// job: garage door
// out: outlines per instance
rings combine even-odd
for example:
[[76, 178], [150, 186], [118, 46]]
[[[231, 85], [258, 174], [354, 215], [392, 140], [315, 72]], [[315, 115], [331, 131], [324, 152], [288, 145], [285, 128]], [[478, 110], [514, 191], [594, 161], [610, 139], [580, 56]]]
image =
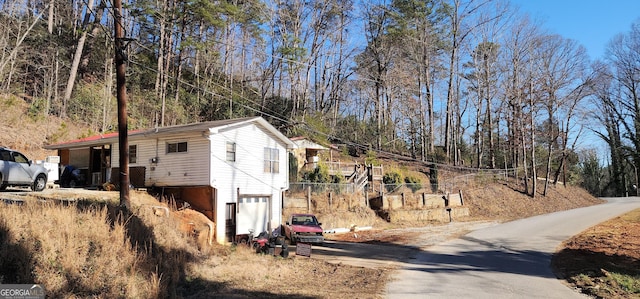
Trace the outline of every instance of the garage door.
[[237, 234], [249, 234], [249, 229], [253, 229], [255, 235], [267, 230], [267, 226], [269, 213], [269, 207], [270, 197], [266, 196], [254, 196], [250, 197], [240, 197], [238, 201], [236, 222], [237, 224]]

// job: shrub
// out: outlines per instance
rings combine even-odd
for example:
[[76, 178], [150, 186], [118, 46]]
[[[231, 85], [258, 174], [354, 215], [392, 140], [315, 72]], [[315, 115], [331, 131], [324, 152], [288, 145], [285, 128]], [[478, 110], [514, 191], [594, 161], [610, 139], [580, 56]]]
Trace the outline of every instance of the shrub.
[[296, 156], [292, 153], [289, 153], [289, 166], [288, 164], [289, 170], [289, 181], [292, 182], [298, 182], [299, 178], [298, 177], [298, 160]]
[[368, 150], [366, 154], [365, 163], [367, 165], [372, 165], [377, 166], [381, 165], [381, 162], [377, 159], [376, 152], [372, 150]]
[[402, 177], [400, 173], [394, 170], [389, 172], [385, 173], [383, 177], [383, 182], [385, 185], [386, 191], [391, 192], [397, 188], [402, 182]]
[[414, 193], [422, 188], [421, 181], [419, 178], [412, 176], [406, 176], [404, 179], [404, 181], [407, 185]]
[[323, 192], [327, 189], [325, 184], [331, 182], [331, 176], [329, 175], [328, 168], [324, 163], [319, 163], [317, 167], [311, 171], [304, 172], [302, 175], [302, 183], [313, 183], [309, 185], [311, 185], [313, 189], [313, 192]]
[[318, 166], [314, 170], [303, 173], [303, 182], [322, 183], [327, 183], [331, 182], [331, 177], [329, 174], [328, 167], [322, 163], [319, 163]]

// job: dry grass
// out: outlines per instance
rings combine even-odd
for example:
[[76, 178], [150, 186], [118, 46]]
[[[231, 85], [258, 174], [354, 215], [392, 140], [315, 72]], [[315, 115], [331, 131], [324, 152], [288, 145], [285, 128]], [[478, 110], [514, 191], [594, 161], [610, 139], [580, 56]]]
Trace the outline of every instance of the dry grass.
[[83, 209], [76, 205], [65, 206], [59, 204], [35, 203], [20, 205], [9, 205], [0, 209], [0, 234], [2, 241], [2, 249], [0, 253], [2, 262], [0, 283], [41, 283], [46, 287], [48, 297], [94, 297], [103, 298], [120, 297], [126, 294], [132, 297], [153, 298], [160, 294], [160, 286], [157, 282], [158, 271], [143, 271], [143, 265], [147, 257], [144, 252], [133, 250], [125, 222], [121, 221], [113, 221], [107, 207]]
[[[522, 186], [507, 184], [487, 183], [463, 190], [464, 203], [470, 210], [471, 220], [484, 220], [488, 219], [506, 221], [529, 217], [553, 212], [566, 210], [598, 204], [604, 202], [592, 196], [579, 187], [558, 185], [549, 187], [547, 196], [542, 196], [542, 194], [538, 194], [533, 198], [523, 193]], [[539, 186], [541, 192], [542, 186]]]
[[562, 248], [554, 257], [553, 262], [554, 267], [558, 273], [585, 293], [598, 298], [640, 298], [640, 209], [639, 209], [600, 224], [589, 229], [563, 243]]
[[[250, 248], [218, 245], [207, 246], [207, 239], [202, 237], [207, 228], [188, 212], [171, 210], [170, 217], [155, 213], [151, 206], [162, 205], [153, 198], [143, 193], [134, 193], [132, 212], [123, 214], [117, 207], [117, 199], [112, 197], [93, 199], [85, 197], [76, 201], [27, 199], [23, 205], [4, 205], [0, 211], [0, 283], [38, 283], [44, 286], [49, 297], [58, 298], [204, 298], [250, 297], [271, 298], [331, 298], [344, 295], [357, 298], [378, 298], [384, 289], [388, 274], [383, 270], [329, 264], [323, 261], [295, 256], [285, 259], [256, 254]], [[183, 226], [185, 217], [195, 223], [186, 231]]]
[[206, 263], [192, 264], [192, 271], [200, 275], [187, 278], [196, 284], [203, 284], [201, 288], [191, 288], [189, 292], [183, 295], [193, 298], [226, 298], [230, 297], [239, 298], [247, 297], [258, 298], [333, 298], [341, 297], [354, 298], [378, 298], [387, 281], [387, 272], [381, 270], [355, 267], [338, 264], [332, 264], [319, 260], [302, 257], [296, 257], [284, 259], [276, 257], [255, 254], [253, 250], [240, 246], [234, 248], [233, 253], [226, 257], [215, 259], [208, 259]]
[[0, 146], [5, 146], [20, 151], [29, 158], [35, 160], [43, 160], [48, 156], [57, 154], [53, 151], [46, 150], [42, 148], [43, 144], [49, 144], [71, 139], [84, 137], [90, 133], [88, 129], [65, 121], [55, 116], [32, 115], [30, 116], [28, 112], [30, 104], [22, 98], [12, 95], [0, 94], [0, 128], [3, 128], [0, 138]]

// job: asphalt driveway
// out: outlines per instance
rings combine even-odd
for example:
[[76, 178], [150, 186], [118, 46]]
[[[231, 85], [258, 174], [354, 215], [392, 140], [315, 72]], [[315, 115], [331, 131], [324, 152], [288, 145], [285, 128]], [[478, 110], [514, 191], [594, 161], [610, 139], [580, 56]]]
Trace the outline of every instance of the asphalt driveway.
[[640, 207], [640, 198], [618, 198], [609, 200], [604, 204], [538, 216], [506, 223], [474, 231], [460, 238], [444, 242], [417, 253], [396, 272], [387, 287], [387, 298], [579, 298], [588, 298], [575, 290], [571, 289], [555, 276], [550, 267], [551, 257], [561, 242], [596, 224]]

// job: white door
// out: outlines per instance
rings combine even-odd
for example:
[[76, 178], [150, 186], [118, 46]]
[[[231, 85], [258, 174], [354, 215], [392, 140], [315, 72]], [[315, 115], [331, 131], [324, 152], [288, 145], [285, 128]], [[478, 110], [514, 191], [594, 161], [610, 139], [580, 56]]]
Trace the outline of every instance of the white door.
[[270, 197], [266, 196], [255, 196], [251, 197], [240, 197], [238, 201], [236, 223], [236, 234], [240, 235], [243, 234], [249, 234], [249, 229], [253, 230], [255, 235], [267, 230], [268, 226], [269, 207]]
[[8, 182], [21, 183], [30, 182], [32, 177], [30, 167], [29, 161], [26, 157], [21, 154], [14, 152], [12, 155], [13, 161], [9, 163]]

